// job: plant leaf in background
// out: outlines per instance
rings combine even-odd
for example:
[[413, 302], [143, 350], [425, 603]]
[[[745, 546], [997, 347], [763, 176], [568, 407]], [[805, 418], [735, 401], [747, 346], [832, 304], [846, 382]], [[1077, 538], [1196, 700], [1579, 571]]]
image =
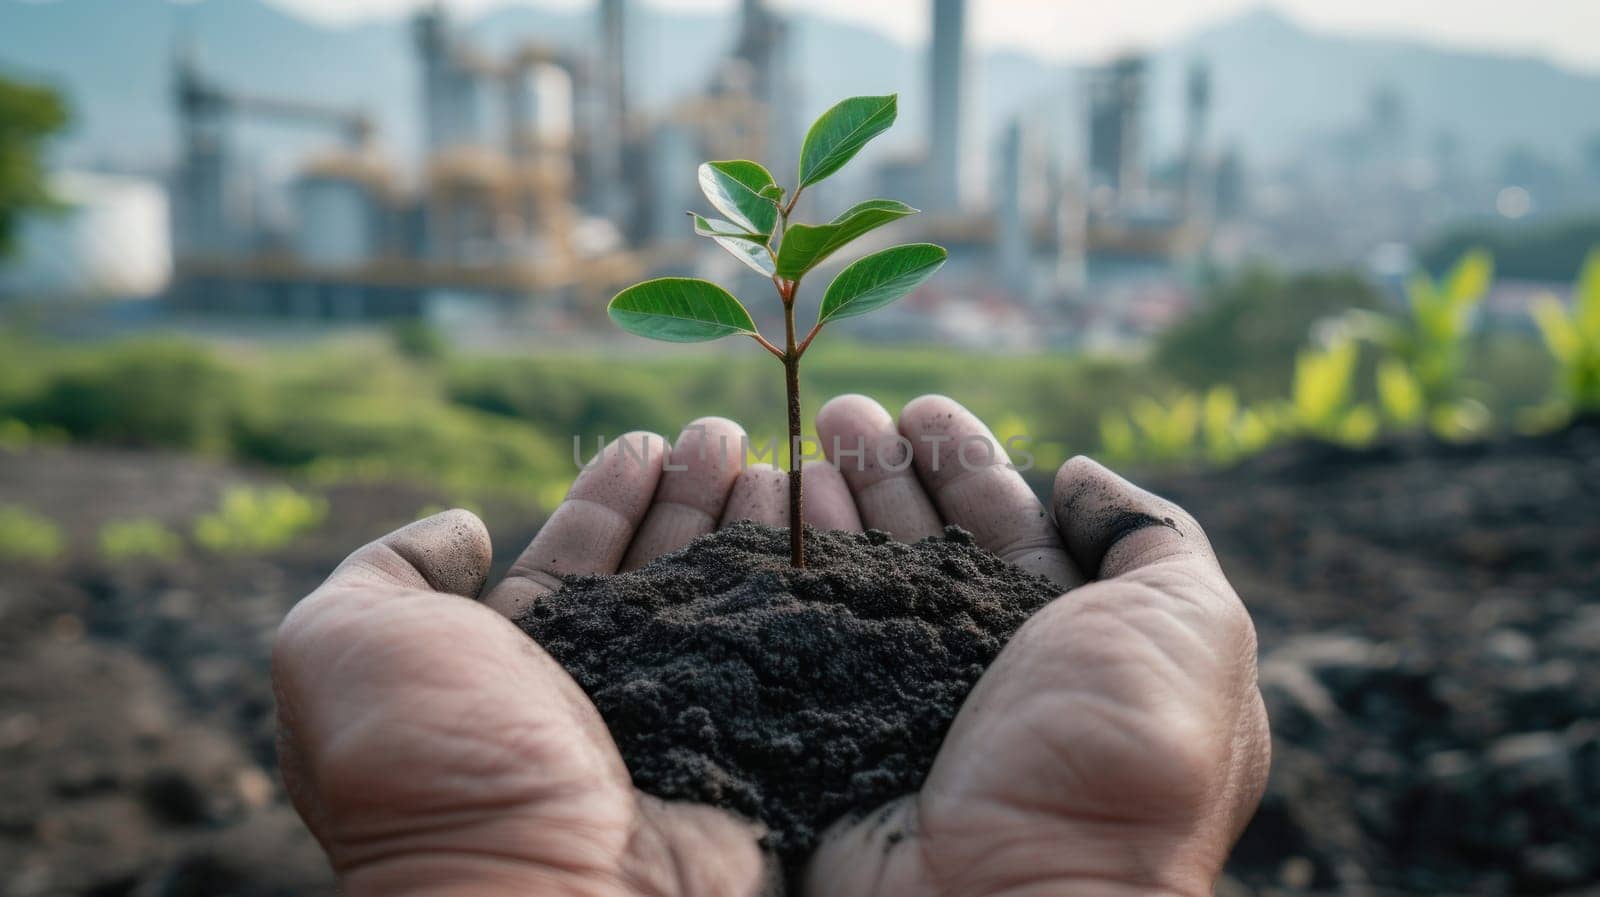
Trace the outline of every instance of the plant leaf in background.
[[1392, 358], [1381, 361], [1376, 372], [1377, 391], [1380, 404], [1389, 420], [1403, 427], [1410, 427], [1419, 422], [1424, 410], [1425, 398], [1421, 387], [1404, 364]]
[[1444, 300], [1459, 313], [1463, 313], [1477, 304], [1486, 294], [1491, 284], [1493, 275], [1493, 259], [1486, 250], [1478, 249], [1469, 252], [1460, 259], [1447, 275], [1443, 291]]
[[825, 225], [793, 224], [786, 230], [779, 248], [776, 269], [778, 276], [791, 280], [799, 278], [838, 249], [866, 233], [890, 222], [917, 212], [914, 208], [895, 200], [874, 199], [856, 204]]
[[1225, 463], [1234, 459], [1238, 451], [1235, 432], [1239, 409], [1237, 394], [1231, 387], [1218, 385], [1210, 388], [1205, 395], [1202, 405], [1202, 430], [1207, 456], [1215, 463]]
[[778, 209], [774, 201], [762, 193], [776, 186], [773, 176], [760, 164], [746, 160], [706, 162], [699, 166], [698, 173], [699, 185], [710, 203], [733, 223], [747, 231], [769, 236], [776, 224]]
[[1291, 389], [1291, 404], [1296, 422], [1305, 430], [1318, 435], [1334, 436], [1344, 415], [1344, 410], [1349, 401], [1358, 348], [1353, 340], [1346, 338], [1337, 340], [1321, 351], [1307, 350], [1297, 357]]
[[[1593, 250], [1588, 256], [1574, 288], [1570, 315], [1556, 296], [1544, 295], [1533, 304], [1532, 314], [1547, 347], [1559, 365], [1562, 384], [1557, 410], [1564, 404], [1568, 411], [1600, 413], [1600, 250]], [[1561, 419], [1561, 414], [1549, 414], [1552, 421]]]
[[690, 278], [668, 277], [646, 281], [619, 292], [610, 302], [607, 313], [623, 329], [640, 336], [672, 342], [694, 342], [711, 340], [734, 334], [755, 334], [756, 327], [749, 313], [735, 297], [720, 287], [707, 281]]
[[897, 94], [882, 96], [864, 96], [845, 99], [822, 114], [813, 124], [804, 138], [800, 157], [797, 190], [811, 185], [833, 174], [857, 154], [866, 143], [892, 126], [897, 116]]
[[1590, 250], [1575, 286], [1574, 305], [1574, 315], [1580, 336], [1596, 353], [1600, 353], [1600, 249]]
[[941, 268], [947, 257], [946, 249], [933, 244], [920, 243], [893, 247], [866, 256], [848, 265], [832, 282], [826, 290], [819, 312], [818, 323], [865, 314], [884, 306], [912, 292]]

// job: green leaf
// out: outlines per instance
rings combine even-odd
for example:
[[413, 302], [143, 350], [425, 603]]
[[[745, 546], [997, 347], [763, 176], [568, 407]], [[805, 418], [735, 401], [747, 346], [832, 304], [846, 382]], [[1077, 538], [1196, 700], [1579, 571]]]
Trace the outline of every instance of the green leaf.
[[864, 314], [888, 304], [910, 293], [927, 280], [943, 265], [947, 257], [947, 250], [937, 245], [922, 243], [892, 247], [864, 257], [847, 266], [833, 281], [826, 290], [819, 314], [819, 323]]
[[1536, 299], [1532, 307], [1532, 314], [1549, 351], [1556, 359], [1564, 364], [1575, 364], [1582, 348], [1582, 335], [1575, 321], [1569, 318], [1560, 301], [1553, 296], [1546, 294]]
[[752, 242], [764, 246], [768, 243], [768, 236], [750, 232], [730, 222], [719, 219], [709, 219], [691, 212], [696, 234], [716, 239], [723, 238]]
[[712, 205], [734, 223], [747, 231], [770, 235], [777, 220], [778, 209], [774, 201], [763, 192], [776, 186], [773, 176], [760, 164], [746, 160], [704, 162], [698, 169], [700, 187]]
[[785, 194], [784, 188], [774, 183], [760, 189], [759, 195], [776, 203], [781, 200]]
[[1493, 277], [1493, 260], [1489, 253], [1481, 249], [1472, 251], [1462, 256], [1447, 275], [1443, 290], [1449, 304], [1461, 313], [1478, 303], [1488, 291]]
[[1579, 335], [1589, 344], [1600, 347], [1600, 248], [1589, 252], [1579, 276], [1573, 295], [1573, 316]]
[[647, 281], [628, 288], [617, 294], [608, 305], [608, 315], [621, 327], [631, 333], [653, 339], [676, 342], [699, 342], [736, 334], [756, 334], [756, 327], [748, 312], [736, 298], [720, 287], [707, 281], [691, 278], [667, 277]]
[[827, 224], [817, 225], [794, 224], [785, 231], [778, 251], [777, 274], [786, 279], [795, 280], [837, 250], [863, 234], [899, 218], [916, 213], [916, 209], [898, 201], [878, 199], [858, 203]]
[[885, 131], [894, 123], [897, 113], [897, 94], [882, 96], [862, 96], [845, 99], [821, 115], [808, 130], [802, 146], [797, 189], [801, 189], [832, 175], [857, 154], [869, 140]]
[[713, 236], [712, 239], [726, 250], [752, 269], [766, 277], [772, 277], [775, 271], [773, 257], [765, 246], [748, 240], [731, 238], [722, 236]]

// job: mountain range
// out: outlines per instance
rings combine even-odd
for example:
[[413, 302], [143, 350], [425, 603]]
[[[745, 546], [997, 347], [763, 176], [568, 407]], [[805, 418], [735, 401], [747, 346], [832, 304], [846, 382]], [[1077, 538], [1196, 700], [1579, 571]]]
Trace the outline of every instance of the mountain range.
[[[1448, 133], [1467, 164], [1485, 164], [1518, 147], [1567, 163], [1600, 132], [1600, 76], [1568, 70], [1544, 60], [1447, 49], [1410, 40], [1361, 37], [1312, 30], [1265, 8], [1216, 22], [1166, 46], [1151, 47], [1147, 121], [1152, 162], [1174, 152], [1182, 129], [1183, 77], [1197, 59], [1211, 67], [1214, 103], [1209, 143], [1236, 148], [1254, 163], [1281, 160], [1314, 142], [1353, 128], [1368, 115], [1371, 97], [1387, 87], [1400, 99], [1407, 134], [1420, 148]], [[377, 118], [387, 144], [407, 154], [418, 144], [417, 75], [407, 20], [398, 18], [331, 27], [305, 21], [260, 0], [219, 0], [178, 4], [163, 0], [0, 0], [0, 73], [54, 83], [68, 95], [76, 113], [74, 127], [62, 149], [64, 162], [154, 169], [169, 160], [176, 138], [170, 83], [171, 62], [180, 45], [193, 47], [204, 69], [222, 83], [245, 90], [368, 108]], [[902, 125], [891, 132], [887, 151], [916, 148], [925, 132], [927, 81], [923, 51], [866, 28], [799, 13], [792, 22], [802, 122], [839, 97], [859, 93], [902, 92]], [[629, 86], [640, 108], [657, 109], [700, 89], [734, 40], [735, 16], [669, 13], [636, 3], [630, 8]], [[1071, 136], [1081, 121], [1081, 69], [1006, 50], [973, 54], [969, 95], [981, 124], [975, 139], [993, 139], [1003, 123], [1022, 113]], [[480, 44], [495, 50], [529, 39], [588, 46], [594, 35], [593, 14], [517, 5], [501, 7], [461, 26]], [[278, 128], [251, 126], [240, 138], [267, 154], [298, 139]]]

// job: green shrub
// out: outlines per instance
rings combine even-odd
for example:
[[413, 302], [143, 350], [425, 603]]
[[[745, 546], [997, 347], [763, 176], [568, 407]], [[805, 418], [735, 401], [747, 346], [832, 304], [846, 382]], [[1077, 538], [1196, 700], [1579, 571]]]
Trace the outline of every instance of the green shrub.
[[183, 539], [158, 520], [151, 518], [135, 518], [107, 522], [101, 527], [97, 536], [97, 544], [100, 555], [109, 562], [117, 563], [145, 559], [170, 562], [183, 552]]
[[1439, 283], [1420, 272], [1407, 285], [1408, 313], [1405, 317], [1372, 313], [1356, 316], [1359, 329], [1383, 351], [1378, 386], [1380, 401], [1393, 422], [1408, 426], [1425, 420], [1437, 433], [1448, 438], [1465, 438], [1482, 432], [1489, 424], [1487, 406], [1466, 394], [1465, 367], [1474, 313], [1487, 293], [1493, 278], [1493, 260], [1485, 251], [1477, 250], [1465, 254]]
[[327, 504], [323, 498], [303, 494], [285, 486], [256, 488], [242, 486], [230, 488], [224, 495], [218, 509], [199, 518], [194, 525], [194, 540], [206, 549], [219, 553], [251, 553], [275, 550], [288, 544], [296, 537], [318, 526], [326, 516]]
[[10, 414], [33, 428], [58, 428], [76, 441], [214, 452], [226, 449], [229, 424], [236, 411], [247, 403], [237, 376], [210, 353], [188, 342], [171, 340], [126, 343], [68, 353], [67, 359], [33, 394], [18, 401]]
[[47, 563], [57, 558], [64, 550], [65, 540], [60, 527], [52, 520], [18, 505], [0, 505], [0, 560], [33, 563]]
[[1383, 299], [1373, 286], [1356, 274], [1339, 272], [1284, 275], [1257, 267], [1209, 285], [1195, 311], [1159, 335], [1152, 357], [1153, 366], [1195, 389], [1225, 383], [1248, 399], [1280, 396], [1293, 373], [1295, 358], [1317, 322], [1341, 316], [1353, 309], [1377, 309]]
[[411, 318], [398, 321], [390, 326], [389, 335], [393, 346], [400, 355], [415, 361], [435, 361], [442, 358], [448, 353], [449, 345], [445, 336], [438, 328], [421, 319]]
[[1371, 407], [1356, 403], [1353, 398], [1353, 381], [1360, 348], [1352, 337], [1340, 335], [1323, 348], [1304, 350], [1297, 358], [1286, 417], [1295, 432], [1338, 443], [1357, 446], [1367, 444], [1376, 436], [1379, 420]]
[[1572, 411], [1580, 413], [1600, 413], [1600, 249], [1591, 251], [1574, 288], [1571, 314], [1552, 296], [1542, 297], [1534, 307], [1534, 316], [1547, 347], [1560, 367], [1560, 402]]

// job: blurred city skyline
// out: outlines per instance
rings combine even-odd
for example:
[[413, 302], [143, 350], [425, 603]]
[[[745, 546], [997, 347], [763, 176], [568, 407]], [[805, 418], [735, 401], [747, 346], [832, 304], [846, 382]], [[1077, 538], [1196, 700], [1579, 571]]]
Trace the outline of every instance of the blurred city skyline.
[[[900, 93], [899, 125], [847, 172], [808, 192], [805, 214], [827, 216], [866, 196], [901, 198], [926, 212], [876, 237], [939, 241], [952, 255], [938, 283], [854, 332], [867, 339], [1002, 346], [1138, 347], [1191, 309], [1216, 275], [1263, 264], [1291, 270], [1354, 269], [1392, 288], [1466, 229], [1564, 227], [1600, 209], [1600, 77], [1541, 58], [1453, 47], [1451, 34], [1495, 24], [1495, 11], [1468, 3], [1447, 23], [1420, 18], [1407, 0], [1384, 7], [1427, 34], [1364, 36], [1303, 14], [1301, 1], [1168, 4], [1136, 23], [1127, 14], [1157, 7], [1140, 0], [1116, 13], [1028, 1], [891, 0], [841, 15], [834, 0], [799, 7], [779, 0], [649, 1], [383, 0], [307, 7], [301, 0], [66, 0], [0, 4], [0, 71], [55, 87], [67, 100], [75, 121], [53, 152], [54, 190], [77, 212], [37, 223], [2, 293], [159, 295], [184, 313], [334, 320], [417, 316], [484, 333], [592, 334], [602, 329], [604, 300], [623, 284], [651, 274], [701, 275], [757, 290], [763, 279], [691, 232], [683, 212], [703, 209], [693, 170], [700, 159], [756, 158], [784, 178], [809, 120], [845, 95]], [[1050, 59], [1004, 45], [1017, 26], [1071, 49], [1103, 40], [1108, 56]], [[1516, 277], [1570, 280], [1569, 263], [1505, 266]], [[1553, 35], [1576, 6], [1549, 4], [1541, 34]], [[82, 283], [90, 258], [105, 261], [105, 286]], [[1501, 50], [1530, 33], [1507, 25]], [[798, 301], [817, 302], [815, 281]]]
[[[1227, 18], [1254, 11], [1271, 10], [1309, 27], [1364, 37], [1416, 40], [1446, 48], [1542, 58], [1582, 71], [1600, 72], [1600, 41], [1595, 40], [1600, 18], [1591, 0], [1536, 0], [1512, 5], [1498, 0], [1458, 0], [1442, 16], [1436, 0], [1188, 0], [1130, 0], [1116, 4], [1065, 3], [1058, 0], [981, 1], [973, 3], [971, 37], [975, 48], [1020, 50], [1055, 62], [1102, 62], [1125, 51], [1166, 43]], [[876, 0], [870, 4], [848, 0], [774, 0], [777, 9], [866, 26], [905, 44], [925, 44], [932, 31], [924, 0]], [[268, 0], [271, 4], [323, 25], [340, 25], [404, 16], [429, 0]], [[446, 7], [459, 15], [476, 16], [512, 5], [578, 12], [594, 8], [596, 0], [447, 0]], [[740, 0], [644, 0], [643, 5], [666, 12], [734, 13]]]

